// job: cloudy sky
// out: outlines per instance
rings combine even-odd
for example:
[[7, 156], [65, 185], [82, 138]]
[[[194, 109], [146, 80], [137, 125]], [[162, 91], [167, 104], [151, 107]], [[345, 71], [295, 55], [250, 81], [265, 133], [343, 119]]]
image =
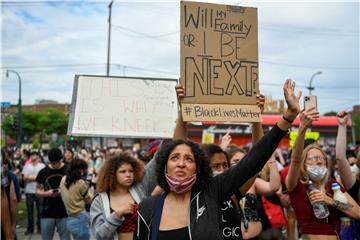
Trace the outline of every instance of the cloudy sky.
[[[258, 7], [259, 32], [260, 90], [274, 99], [282, 98], [282, 84], [286, 78], [294, 79], [298, 87], [307, 95], [310, 77], [315, 73], [322, 72], [314, 77], [313, 85], [315, 89], [312, 93], [318, 96], [319, 111], [323, 113], [333, 110], [350, 109], [360, 102], [359, 85], [359, 2], [299, 1], [281, 1], [273, 2], [246, 1], [226, 2], [217, 0], [209, 2]], [[36, 99], [50, 99], [65, 103], [71, 103], [74, 74], [91, 74], [106, 75], [108, 23], [108, 1], [99, 1], [85, 0], [83, 1], [1, 1], [2, 83], [2, 101], [8, 101], [15, 104], [18, 98], [18, 80], [16, 75], [12, 73], [6, 79], [5, 70], [10, 69], [17, 71], [22, 78], [22, 96], [23, 104], [33, 104]], [[180, 55], [179, 39], [180, 19], [179, 1], [115, 1], [113, 5], [112, 14], [110, 76], [159, 77], [179, 78], [180, 69], [179, 61]]]

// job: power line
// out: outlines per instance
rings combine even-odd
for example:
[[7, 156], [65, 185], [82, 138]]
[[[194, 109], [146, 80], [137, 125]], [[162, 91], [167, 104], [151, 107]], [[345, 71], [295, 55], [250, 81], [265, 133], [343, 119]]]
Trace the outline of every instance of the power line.
[[95, 1], [87, 1], [67, 0], [51, 0], [49, 1], [2, 1], [1, 4], [3, 7], [14, 6], [34, 6], [49, 5], [54, 4], [73, 5], [94, 4], [107, 4], [107, 2]]
[[359, 67], [355, 67], [337, 66], [328, 66], [310, 65], [300, 65], [296, 64], [282, 63], [278, 62], [266, 61], [261, 60], [259, 61], [267, 64], [278, 65], [280, 65], [292, 67], [303, 68], [317, 69], [321, 68], [324, 69], [328, 69], [335, 70], [333, 69], [340, 70], [359, 70]]
[[345, 29], [325, 28], [327, 27], [315, 28], [308, 27], [294, 26], [287, 25], [269, 24], [259, 24], [259, 29], [272, 30], [272, 31], [289, 32], [309, 32], [313, 34], [317, 34], [336, 35], [343, 35], [348, 36], [355, 35], [359, 35], [360, 32], [357, 30]]
[[[96, 63], [94, 64], [64, 64], [42, 65], [36, 65], [14, 66], [3, 66], [2, 69], [12, 68], [13, 69], [29, 69], [50, 68], [62, 68], [83, 67], [100, 66], [104, 66], [107, 64], [103, 63]], [[179, 76], [179, 74], [178, 73], [170, 72], [162, 70], [146, 68], [135, 66], [113, 63], [111, 66], [128, 69], [131, 69], [144, 72], [158, 73]], [[360, 88], [359, 86], [323, 86], [319, 85], [321, 86], [314, 86], [315, 88], [320, 89], [352, 89], [356, 89]], [[260, 84], [262, 85], [269, 86], [283, 86], [283, 84], [279, 83], [264, 82]], [[309, 86], [305, 85], [296, 85], [297, 87], [302, 88], [306, 88]]]
[[11, 66], [3, 66], [0, 68], [5, 69], [29, 69], [46, 68], [59, 68], [66, 67], [64, 68], [71, 67], [83, 67], [93, 66], [106, 65], [106, 63], [82, 63], [78, 64], [58, 64], [40, 65], [29, 65]]

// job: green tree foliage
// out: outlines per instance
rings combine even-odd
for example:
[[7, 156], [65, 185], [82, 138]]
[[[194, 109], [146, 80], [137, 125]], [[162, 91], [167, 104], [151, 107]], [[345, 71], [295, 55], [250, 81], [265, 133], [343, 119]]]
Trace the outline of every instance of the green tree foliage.
[[360, 113], [358, 113], [354, 115], [353, 122], [355, 131], [355, 135], [357, 140], [360, 141]]
[[[33, 138], [34, 136], [43, 132], [44, 133], [49, 135], [53, 133], [56, 133], [60, 135], [66, 134], [68, 122], [68, 117], [62, 112], [58, 110], [49, 108], [41, 112], [37, 112], [27, 111], [23, 112], [22, 117], [22, 122], [23, 136], [29, 139]], [[14, 127], [14, 120], [15, 122], [14, 116], [8, 116], [4, 121], [2, 127], [6, 135], [16, 139], [16, 130]]]
[[1, 126], [2, 130], [5, 134], [6, 135], [14, 139], [16, 139], [16, 130], [14, 126], [15, 118], [14, 116], [10, 115], [5, 118]]
[[325, 112], [324, 116], [336, 116], [337, 114], [337, 112], [333, 111], [331, 111], [326, 113]]

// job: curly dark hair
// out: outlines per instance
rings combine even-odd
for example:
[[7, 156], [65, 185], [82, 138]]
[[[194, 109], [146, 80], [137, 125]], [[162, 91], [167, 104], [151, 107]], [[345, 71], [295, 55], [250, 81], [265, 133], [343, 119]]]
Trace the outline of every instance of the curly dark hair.
[[113, 191], [116, 187], [117, 182], [116, 181], [116, 172], [121, 165], [125, 164], [129, 164], [133, 167], [134, 173], [134, 180], [133, 184], [140, 181], [142, 177], [144, 168], [142, 163], [127, 153], [121, 153], [115, 155], [108, 160], [106, 160], [100, 170], [96, 187], [97, 187], [97, 192], [106, 192]]
[[156, 156], [156, 164], [157, 178], [159, 186], [166, 192], [170, 192], [170, 189], [165, 177], [165, 170], [170, 153], [174, 150], [176, 146], [184, 144], [190, 147], [194, 155], [195, 160], [196, 168], [197, 179], [192, 189], [198, 192], [199, 191], [203, 190], [206, 185], [211, 177], [211, 173], [212, 173], [211, 169], [209, 165], [209, 161], [202, 150], [200, 148], [198, 144], [191, 141], [185, 140], [177, 140], [173, 141], [172, 140], [168, 141], [164, 141]]
[[79, 180], [80, 180], [82, 176], [81, 175], [80, 170], [86, 171], [88, 167], [88, 165], [85, 160], [79, 159], [80, 158], [76, 158], [71, 161], [70, 162], [67, 168], [65, 176], [66, 176], [66, 178], [65, 185], [67, 189], [69, 189], [71, 185], [75, 183]]

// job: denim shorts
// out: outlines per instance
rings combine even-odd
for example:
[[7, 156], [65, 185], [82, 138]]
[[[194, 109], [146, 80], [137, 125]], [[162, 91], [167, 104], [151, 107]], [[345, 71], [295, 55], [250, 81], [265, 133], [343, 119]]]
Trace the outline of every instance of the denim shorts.
[[72, 234], [73, 238], [77, 240], [89, 240], [90, 238], [90, 221], [89, 214], [86, 212], [80, 212], [76, 217], [70, 216], [68, 217], [67, 222], [67, 227], [68, 231]]

